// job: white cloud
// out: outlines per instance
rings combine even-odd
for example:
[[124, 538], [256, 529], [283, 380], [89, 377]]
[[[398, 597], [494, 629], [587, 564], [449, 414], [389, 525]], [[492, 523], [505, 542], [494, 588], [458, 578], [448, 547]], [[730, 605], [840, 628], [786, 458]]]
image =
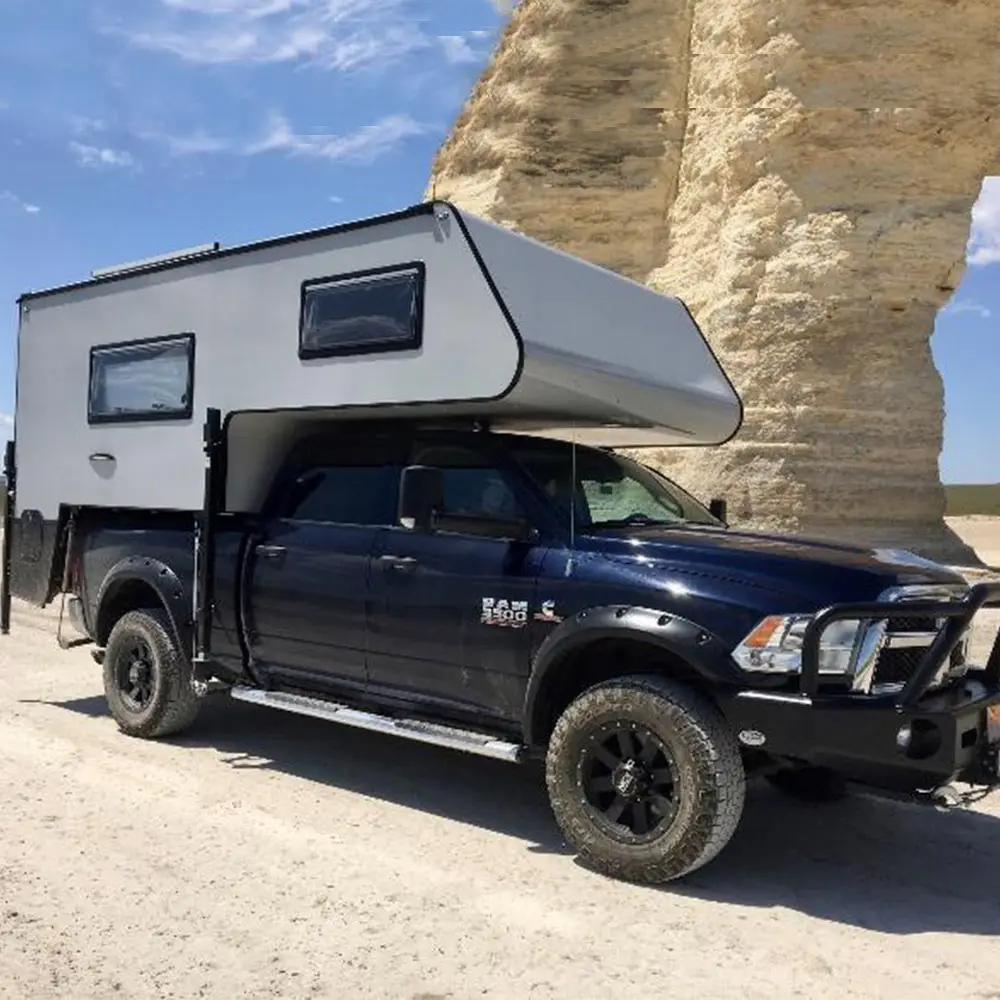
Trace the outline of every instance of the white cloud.
[[251, 0], [161, 0], [167, 8], [197, 12], [210, 15], [241, 13], [250, 18], [262, 17], [287, 11], [300, 4], [298, 0]]
[[972, 266], [981, 266], [1000, 263], [1000, 177], [987, 177], [984, 181], [980, 196], [972, 212], [972, 229], [968, 254], [968, 263]]
[[336, 162], [368, 164], [390, 152], [407, 139], [427, 133], [429, 128], [406, 115], [392, 115], [343, 135], [320, 132], [298, 133], [283, 115], [275, 113], [271, 117], [267, 128], [260, 137], [252, 140], [214, 136], [201, 132], [188, 136], [181, 136], [147, 133], [144, 138], [165, 144], [172, 155], [181, 156], [208, 154], [225, 154], [247, 156], [258, 156], [271, 153], [282, 153], [293, 156], [305, 156]]
[[80, 166], [94, 168], [104, 167], [117, 168], [129, 168], [135, 165], [134, 157], [128, 152], [105, 147], [98, 147], [73, 141], [69, 144], [69, 148]]
[[135, 47], [170, 54], [190, 63], [211, 65], [240, 63], [259, 64], [305, 62], [328, 69], [345, 71], [367, 66], [383, 66], [415, 50], [428, 48], [432, 43], [407, 13], [412, 0], [159, 0], [164, 15], [158, 23], [124, 31], [125, 35]]
[[328, 199], [330, 203], [335, 204], [341, 204], [345, 201], [341, 196], [331, 195]]
[[943, 312], [954, 314], [968, 314], [975, 315], [983, 319], [990, 319], [993, 311], [979, 303], [969, 300], [952, 301], [944, 308]]
[[232, 152], [232, 142], [226, 139], [208, 134], [203, 131], [199, 131], [190, 135], [184, 136], [148, 132], [140, 133], [138, 137], [151, 141], [160, 142], [166, 146], [171, 155], [181, 157]]
[[14, 417], [12, 413], [0, 412], [0, 427], [8, 428], [12, 428], [14, 423]]
[[332, 135], [319, 133], [301, 134], [295, 132], [288, 121], [282, 115], [273, 115], [267, 134], [261, 140], [247, 145], [243, 151], [248, 155], [279, 151], [285, 151], [293, 155], [305, 155], [340, 162], [370, 163], [389, 152], [406, 139], [425, 133], [427, 128], [405, 115], [392, 115], [345, 135]]
[[84, 115], [72, 115], [70, 119], [70, 125], [74, 134], [79, 135], [86, 135], [106, 131], [108, 127], [107, 123], [102, 119]]
[[37, 205], [24, 201], [11, 191], [6, 190], [0, 193], [0, 202], [7, 204], [20, 211], [30, 215], [36, 215], [41, 212], [41, 208]]
[[466, 64], [479, 62], [480, 57], [471, 47], [467, 38], [461, 35], [447, 35], [439, 37], [439, 41], [444, 51], [445, 56], [449, 63], [456, 64]]

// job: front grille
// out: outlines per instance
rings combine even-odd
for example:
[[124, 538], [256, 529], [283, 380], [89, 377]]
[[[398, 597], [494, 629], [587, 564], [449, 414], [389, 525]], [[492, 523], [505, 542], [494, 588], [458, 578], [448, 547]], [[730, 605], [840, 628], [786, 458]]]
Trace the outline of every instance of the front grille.
[[935, 619], [923, 617], [895, 617], [888, 619], [887, 633], [926, 632], [934, 632], [938, 630], [939, 626]]
[[[873, 687], [905, 684], [915, 672], [928, 647], [912, 647], [910, 648], [884, 648], [880, 653], [874, 670]], [[953, 672], [965, 664], [965, 643], [963, 642], [950, 655], [950, 667]]]
[[907, 648], [895, 649], [889, 648], [881, 651], [876, 665], [873, 686], [905, 684], [913, 674], [926, 650], [921, 648]]
[[[929, 646], [893, 647], [887, 644], [878, 655], [872, 678], [872, 689], [902, 686], [914, 675]], [[899, 615], [888, 619], [886, 623], [886, 638], [910, 633], [937, 634], [945, 623], [945, 619]], [[935, 599], [940, 600], [954, 600], [964, 595], [957, 589], [943, 588], [941, 592], [929, 593], [900, 594], [894, 598], [904, 604], [907, 600]], [[950, 657], [950, 670], [954, 671], [962, 667], [965, 662], [965, 641], [953, 651]]]

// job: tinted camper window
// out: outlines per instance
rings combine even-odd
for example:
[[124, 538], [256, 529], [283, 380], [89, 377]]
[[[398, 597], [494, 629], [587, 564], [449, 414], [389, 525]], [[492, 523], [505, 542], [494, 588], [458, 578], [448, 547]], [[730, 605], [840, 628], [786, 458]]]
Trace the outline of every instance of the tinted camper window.
[[414, 263], [391, 268], [305, 282], [302, 292], [299, 356], [303, 359], [398, 350], [414, 349], [420, 346], [422, 334], [424, 268], [422, 264]]
[[188, 418], [192, 411], [194, 350], [194, 335], [186, 335], [124, 344], [99, 346], [91, 349], [90, 380], [88, 418], [91, 423]]

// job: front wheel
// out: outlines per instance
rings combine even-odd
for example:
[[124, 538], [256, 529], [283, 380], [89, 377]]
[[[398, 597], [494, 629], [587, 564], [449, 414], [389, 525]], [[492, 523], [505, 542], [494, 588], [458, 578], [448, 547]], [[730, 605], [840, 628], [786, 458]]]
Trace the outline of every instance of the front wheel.
[[120, 618], [112, 630], [106, 646], [103, 664], [105, 695], [112, 715], [123, 732], [129, 735], [146, 738], [162, 737], [180, 732], [191, 724], [198, 713], [200, 702], [190, 683], [190, 666], [177, 644], [171, 624], [165, 612], [159, 609], [131, 611]]
[[567, 707], [555, 726], [547, 752], [546, 779], [551, 805], [561, 830], [586, 863], [604, 874], [630, 881], [659, 884], [684, 876], [712, 860], [730, 840], [742, 815], [746, 781], [738, 744], [718, 710], [708, 701], [685, 686], [655, 675], [617, 678], [588, 689]]

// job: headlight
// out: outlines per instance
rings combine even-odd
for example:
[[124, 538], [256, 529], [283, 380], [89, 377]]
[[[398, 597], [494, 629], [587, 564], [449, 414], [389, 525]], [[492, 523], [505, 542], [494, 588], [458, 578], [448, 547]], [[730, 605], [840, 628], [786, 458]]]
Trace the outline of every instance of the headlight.
[[[812, 620], [811, 616], [770, 616], [762, 620], [733, 651], [734, 658], [745, 670], [772, 673], [798, 673], [801, 669], [802, 642], [806, 629]], [[821, 639], [819, 653], [819, 669], [821, 674], [847, 675], [853, 670], [856, 650], [860, 638], [862, 622], [855, 620], [833, 622], [825, 629]]]

